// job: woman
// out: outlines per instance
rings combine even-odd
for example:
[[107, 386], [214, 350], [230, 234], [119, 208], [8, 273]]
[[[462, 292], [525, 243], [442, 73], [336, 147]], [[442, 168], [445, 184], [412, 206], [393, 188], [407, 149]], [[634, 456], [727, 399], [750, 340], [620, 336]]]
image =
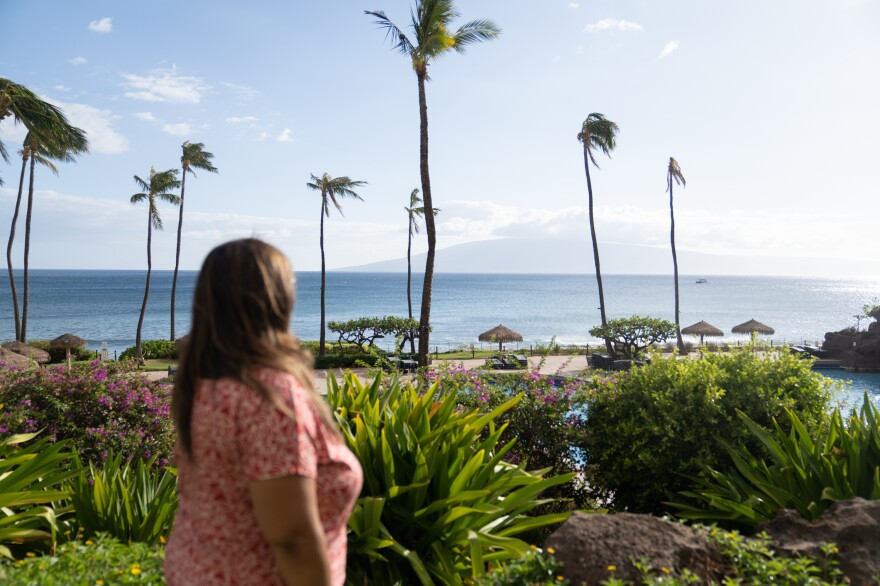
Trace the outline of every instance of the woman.
[[279, 250], [256, 239], [246, 239], [222, 244], [209, 253], [198, 277], [193, 302], [192, 329], [182, 357], [173, 394], [172, 410], [178, 433], [177, 464], [179, 472], [180, 506], [166, 550], [165, 571], [168, 585], [342, 585], [345, 578], [347, 520], [362, 485], [362, 472], [356, 457], [345, 447], [327, 406], [313, 389], [311, 357], [289, 330], [294, 300], [294, 277], [290, 264]]

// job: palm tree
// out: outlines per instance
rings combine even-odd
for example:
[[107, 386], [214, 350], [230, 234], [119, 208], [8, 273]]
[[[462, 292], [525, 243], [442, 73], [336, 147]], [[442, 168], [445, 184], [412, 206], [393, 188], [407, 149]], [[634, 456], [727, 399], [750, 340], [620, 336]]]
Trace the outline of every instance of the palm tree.
[[[27, 147], [30, 137], [29, 132], [24, 141], [23, 147], [19, 152], [22, 158], [19, 187], [10, 229], [6, 255], [8, 272], [14, 316], [15, 334], [15, 339], [21, 342], [21, 337], [20, 333], [21, 327], [17, 290], [15, 282], [12, 261], [12, 252], [15, 234], [20, 208], [27, 165], [31, 151]], [[57, 174], [57, 170], [51, 162], [47, 161], [43, 164], [48, 164], [51, 170]]]
[[204, 144], [185, 141], [182, 146], [181, 166], [182, 170], [181, 179], [181, 190], [179, 206], [179, 218], [177, 234], [177, 243], [171, 295], [171, 311], [170, 340], [175, 340], [175, 309], [176, 289], [179, 266], [184, 205], [185, 180], [188, 173], [195, 175], [194, 169], [199, 169], [214, 173], [219, 172], [212, 164], [213, 154], [204, 150]]
[[324, 217], [329, 217], [330, 211], [329, 205], [331, 202], [342, 215], [342, 207], [337, 199], [348, 197], [363, 201], [361, 197], [353, 189], [367, 184], [365, 181], [356, 181], [344, 176], [335, 178], [326, 173], [320, 177], [311, 174], [311, 181], [306, 184], [308, 188], [320, 192], [322, 200], [320, 222], [321, 277], [320, 303], [321, 309], [319, 347], [319, 356], [323, 356], [325, 352], [325, 296], [326, 276], [324, 242]]
[[157, 198], [173, 205], [179, 204], [180, 198], [171, 191], [180, 187], [181, 183], [177, 178], [178, 169], [171, 169], [161, 172], [157, 172], [151, 167], [148, 182], [135, 175], [134, 181], [142, 191], [131, 196], [130, 203], [136, 204], [144, 201], [148, 201], [147, 262], [148, 267], [146, 279], [145, 292], [139, 318], [136, 335], [135, 351], [137, 359], [140, 363], [144, 362], [141, 347], [142, 328], [149, 295], [151, 276], [151, 251], [152, 229], [162, 230], [163, 226], [156, 204]]
[[[423, 203], [418, 189], [413, 189], [410, 195], [410, 205], [404, 208], [408, 215], [409, 230], [408, 235], [407, 262], [407, 288], [408, 316], [411, 321], [413, 317], [412, 311], [411, 290], [411, 245], [413, 234], [419, 234], [419, 227], [418, 218], [423, 217], [426, 207], [418, 205]], [[414, 339], [411, 332], [410, 337], [410, 342], [411, 352], [415, 352]], [[433, 215], [439, 214], [439, 209], [433, 207]]]
[[[453, 50], [463, 54], [468, 45], [497, 38], [501, 30], [490, 20], [474, 20], [466, 23], [453, 32], [451, 22], [460, 16], [455, 9], [453, 0], [416, 0], [415, 10], [411, 14], [411, 26], [415, 42], [411, 41], [382, 11], [366, 11], [386, 33], [396, 51], [410, 58], [411, 65], [417, 77], [420, 121], [420, 178], [425, 207], [433, 210], [433, 204], [428, 163], [428, 125], [425, 83], [429, 78], [427, 68], [433, 60]], [[425, 219], [428, 246], [423, 287], [419, 331], [419, 365], [427, 365], [429, 349], [430, 314], [436, 242], [435, 220], [431, 214], [426, 214]]]
[[[594, 149], [600, 151], [610, 158], [610, 153], [616, 146], [616, 136], [619, 131], [617, 124], [607, 119], [601, 113], [591, 113], [583, 123], [577, 138], [583, 144], [585, 169], [588, 189], [588, 211], [600, 306], [601, 324], [603, 328], [607, 325], [606, 313], [603, 288], [602, 283], [597, 239], [595, 230], [593, 196], [590, 171], [590, 163], [599, 168], [594, 156]], [[606, 352], [613, 357], [614, 353], [610, 338], [605, 338]]]
[[678, 163], [673, 157], [670, 157], [668, 166], [667, 179], [667, 190], [670, 195], [670, 208], [671, 228], [670, 232], [672, 253], [674, 269], [675, 322], [677, 342], [677, 346], [680, 354], [688, 354], [681, 336], [680, 325], [679, 296], [679, 286], [677, 257], [675, 245], [675, 224], [673, 206], [673, 183], [686, 187], [686, 181], [682, 173]]
[[[38, 161], [45, 165], [50, 160], [62, 162], [74, 162], [77, 155], [88, 151], [88, 143], [85, 132], [81, 129], [66, 123], [56, 127], [53, 133], [47, 140], [35, 133], [29, 133], [30, 140], [26, 142], [25, 148], [30, 149], [30, 162], [29, 187], [25, 223], [24, 253], [23, 262], [23, 295], [21, 321], [19, 340], [23, 342], [27, 341], [27, 327], [29, 303], [29, 255], [33, 205], [35, 165]], [[57, 175], [57, 170], [53, 165], [49, 166]]]

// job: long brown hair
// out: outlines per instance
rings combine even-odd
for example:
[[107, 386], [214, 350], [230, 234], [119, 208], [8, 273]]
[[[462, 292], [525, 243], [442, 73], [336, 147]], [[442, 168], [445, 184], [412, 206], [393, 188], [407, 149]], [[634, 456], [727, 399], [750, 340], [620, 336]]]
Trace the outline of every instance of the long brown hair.
[[319, 413], [332, 431], [337, 430], [328, 407], [315, 391], [313, 383], [312, 356], [290, 331], [290, 320], [295, 298], [294, 275], [290, 264], [284, 254], [274, 247], [257, 239], [240, 239], [217, 246], [206, 257], [197, 280], [193, 301], [192, 328], [184, 347], [172, 397], [172, 411], [181, 444], [188, 456], [192, 457], [191, 423], [196, 390], [199, 380], [227, 377], [241, 382], [284, 410], [276, 393], [254, 377], [254, 370], [266, 367], [290, 372], [309, 393]]

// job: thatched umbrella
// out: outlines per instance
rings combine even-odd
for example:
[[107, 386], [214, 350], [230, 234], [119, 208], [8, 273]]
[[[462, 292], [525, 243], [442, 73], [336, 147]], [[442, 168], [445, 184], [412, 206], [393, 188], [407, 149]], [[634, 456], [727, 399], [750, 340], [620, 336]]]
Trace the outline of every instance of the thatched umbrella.
[[49, 361], [50, 357], [49, 353], [44, 350], [34, 347], [20, 341], [14, 341], [10, 342], [2, 343], [2, 347], [10, 351], [21, 355], [33, 360], [39, 364], [43, 364]]
[[681, 328], [681, 333], [687, 335], [700, 336], [700, 344], [703, 345], [704, 341], [704, 336], [714, 336], [719, 337], [724, 335], [724, 332], [716, 327], [704, 321], [701, 321], [697, 323], [682, 329]]
[[743, 334], [750, 335], [754, 332], [760, 334], [771, 335], [775, 334], [775, 330], [772, 328], [753, 319], [733, 327], [732, 332], [736, 334]]
[[523, 339], [520, 334], [502, 325], [500, 325], [483, 333], [478, 336], [478, 340], [483, 341], [495, 342], [497, 341], [499, 345], [499, 352], [502, 351], [502, 344], [506, 342], [515, 341], [522, 341]]
[[25, 369], [29, 368], [31, 364], [31, 360], [24, 356], [2, 347], [0, 347], [0, 364], [5, 364], [6, 367]]
[[74, 347], [83, 348], [87, 345], [87, 341], [79, 337], [69, 333], [66, 333], [50, 341], [50, 345], [53, 347], [62, 347], [66, 349], [66, 354], [68, 370], [71, 368], [71, 348]]

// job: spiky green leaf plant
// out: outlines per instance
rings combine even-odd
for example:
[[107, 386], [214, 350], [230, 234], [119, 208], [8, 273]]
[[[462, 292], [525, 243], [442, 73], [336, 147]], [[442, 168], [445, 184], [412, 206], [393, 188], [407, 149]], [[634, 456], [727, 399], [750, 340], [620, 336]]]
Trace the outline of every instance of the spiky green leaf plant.
[[13, 557], [9, 545], [38, 541], [56, 541], [58, 526], [56, 519], [56, 509], [52, 506], [69, 495], [59, 487], [63, 482], [77, 471], [66, 464], [75, 455], [67, 450], [70, 442], [49, 443], [51, 438], [44, 438], [29, 445], [24, 445], [38, 435], [34, 433], [11, 435], [0, 440], [0, 556]]
[[698, 488], [682, 493], [679, 500], [670, 504], [679, 509], [678, 516], [701, 521], [717, 521], [748, 528], [770, 521], [783, 508], [797, 510], [805, 519], [815, 520], [835, 501], [858, 497], [874, 500], [880, 499], [880, 412], [867, 394], [857, 415], [854, 411], [846, 421], [839, 410], [835, 410], [828, 425], [811, 434], [795, 414], [785, 409], [792, 428], [787, 434], [774, 419], [774, 430], [769, 432], [742, 413], [738, 414], [753, 436], [759, 440], [770, 456], [757, 459], [746, 447], [724, 444], [735, 465], [733, 471], [709, 470], [709, 478], [696, 479]]
[[350, 373], [339, 383], [332, 375], [328, 381], [328, 397], [348, 446], [358, 456], [364, 471], [364, 487], [349, 522], [348, 576], [354, 582], [380, 585], [403, 584], [461, 584], [485, 574], [487, 564], [521, 557], [530, 547], [516, 536], [531, 530], [564, 521], [570, 513], [527, 517], [526, 512], [550, 501], [539, 498], [545, 489], [570, 481], [574, 474], [543, 478], [549, 469], [530, 472], [503, 459], [514, 443], [498, 444], [505, 426], [495, 427], [495, 420], [521, 400], [518, 395], [486, 414], [476, 410], [463, 412], [457, 405], [455, 393], [440, 388], [439, 383], [415, 387], [394, 377], [384, 385], [381, 375], [368, 385]]

